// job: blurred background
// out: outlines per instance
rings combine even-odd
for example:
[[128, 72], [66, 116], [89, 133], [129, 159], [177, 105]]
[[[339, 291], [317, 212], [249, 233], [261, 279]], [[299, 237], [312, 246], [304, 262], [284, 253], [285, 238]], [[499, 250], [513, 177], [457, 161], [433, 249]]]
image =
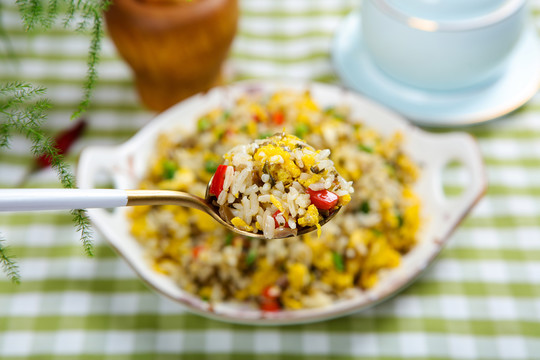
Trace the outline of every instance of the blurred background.
[[[397, 297], [370, 310], [340, 319], [315, 324], [284, 327], [256, 328], [220, 323], [188, 313], [176, 304], [151, 292], [106, 244], [99, 234], [95, 236], [96, 256], [90, 259], [84, 255], [69, 214], [62, 212], [0, 214], [0, 230], [18, 259], [22, 284], [16, 286], [0, 275], [0, 358], [5, 359], [300, 359], [353, 358], [376, 359], [540, 359], [540, 97], [536, 94], [526, 105], [497, 121], [465, 129], [478, 139], [488, 170], [490, 185], [487, 195], [453, 237], [437, 262], [423, 278]], [[357, 0], [240, 0], [236, 35], [216, 82], [225, 83], [247, 79], [298, 79], [341, 84], [332, 66], [330, 50], [334, 32], [349, 12], [362, 5]], [[75, 23], [67, 29], [56, 23], [49, 31], [25, 31], [15, 2], [1, 0], [1, 30], [0, 81], [26, 81], [46, 87], [52, 105], [46, 124], [46, 131], [53, 136], [75, 125], [70, 118], [80, 103], [87, 74], [87, 55], [91, 39], [89, 30], [77, 32]], [[123, 143], [165, 107], [161, 103], [152, 109], [141, 103], [131, 68], [120, 56], [107, 34], [103, 40], [97, 79], [88, 112], [84, 114], [86, 128], [67, 153], [68, 162], [74, 166], [81, 149], [89, 145], [114, 145]], [[35, 164], [29, 150], [31, 143], [23, 137], [15, 137], [10, 150], [0, 151], [0, 187], [60, 187], [56, 174], [47, 167], [24, 178]], [[456, 170], [450, 172], [446, 186], [457, 192], [465, 186], [465, 178]], [[540, 1], [529, 1], [533, 24], [540, 27]], [[178, 67], [190, 66], [191, 63], [178, 63]]]

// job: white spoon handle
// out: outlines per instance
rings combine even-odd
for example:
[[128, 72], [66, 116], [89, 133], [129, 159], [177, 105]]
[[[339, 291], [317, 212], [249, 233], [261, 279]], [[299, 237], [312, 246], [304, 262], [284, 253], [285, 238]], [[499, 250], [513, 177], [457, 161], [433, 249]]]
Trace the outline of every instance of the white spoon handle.
[[122, 206], [126, 206], [128, 198], [126, 191], [117, 189], [0, 189], [0, 212], [48, 210], [82, 209], [89, 208], [110, 208]]

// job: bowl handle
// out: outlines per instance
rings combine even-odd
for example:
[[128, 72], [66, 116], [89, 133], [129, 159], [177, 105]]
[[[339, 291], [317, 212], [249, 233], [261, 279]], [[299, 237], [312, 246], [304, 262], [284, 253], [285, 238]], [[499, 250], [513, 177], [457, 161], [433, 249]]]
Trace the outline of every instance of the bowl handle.
[[[77, 183], [80, 189], [92, 189], [96, 188], [97, 180], [101, 176], [105, 175], [109, 176], [113, 174], [117, 166], [118, 152], [118, 147], [92, 146], [84, 149], [81, 154], [77, 169]], [[93, 224], [99, 229], [108, 229], [102, 234], [106, 234], [105, 238], [112, 247], [119, 252], [125, 250], [119, 250], [125, 248], [126, 244], [120, 240], [124, 238], [117, 233], [123, 229], [119, 229], [115, 222], [114, 215], [117, 212], [109, 212], [104, 209], [96, 208], [89, 208], [87, 211]]]
[[99, 174], [112, 174], [114, 163], [114, 155], [116, 151], [116, 147], [107, 147], [95, 146], [93, 147], [88, 147], [82, 151], [78, 165], [77, 178], [78, 187], [82, 189], [90, 189], [96, 187], [96, 180]]
[[[466, 133], [448, 133], [450, 134], [437, 135], [437, 151], [434, 155], [435, 162], [436, 180], [434, 185], [436, 186], [437, 201], [448, 218], [445, 220], [450, 227], [450, 231], [460, 222], [474, 205], [479, 201], [486, 191], [487, 185], [487, 180], [480, 150], [476, 140], [470, 135]], [[464, 191], [456, 197], [449, 198], [444, 193], [443, 186], [443, 172], [446, 166], [452, 161], [456, 161], [462, 164], [469, 176], [467, 185]]]

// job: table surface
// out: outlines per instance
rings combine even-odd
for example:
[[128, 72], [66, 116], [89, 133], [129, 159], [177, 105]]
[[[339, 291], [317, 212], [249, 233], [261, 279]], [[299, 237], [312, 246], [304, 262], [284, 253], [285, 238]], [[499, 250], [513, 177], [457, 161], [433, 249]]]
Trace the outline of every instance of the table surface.
[[[538, 95], [518, 111], [498, 121], [466, 129], [478, 139], [487, 167], [489, 186], [487, 194], [451, 239], [448, 246], [425, 276], [398, 296], [370, 310], [335, 320], [309, 325], [261, 328], [226, 324], [202, 318], [147, 289], [128, 266], [96, 235], [96, 257], [85, 257], [69, 215], [63, 212], [4, 214], [0, 216], [0, 232], [17, 256], [23, 283], [15, 286], [0, 274], [0, 358], [5, 359], [316, 359], [336, 358], [391, 359], [540, 359], [540, 99]], [[359, 2], [342, 0], [243, 0], [239, 33], [227, 65], [232, 79], [257, 78], [296, 78], [338, 83], [329, 59], [329, 50], [333, 32], [343, 18]], [[51, 131], [65, 128], [80, 98], [86, 67], [87, 36], [57, 27], [48, 33], [24, 34], [12, 0], [1, 0], [3, 4], [1, 18], [19, 60], [17, 66], [0, 59], [0, 80], [27, 80], [46, 86], [54, 106], [47, 123]], [[73, 163], [82, 148], [91, 144], [121, 144], [155, 116], [139, 106], [128, 68], [118, 57], [111, 42], [106, 38], [99, 71], [100, 78], [88, 117], [90, 126], [83, 139], [77, 143], [69, 160]], [[32, 164], [28, 141], [15, 137], [11, 150], [0, 153], [0, 187], [13, 187]], [[30, 179], [26, 187], [59, 187], [53, 171], [42, 171]], [[450, 169], [446, 183], [453, 190], [465, 185], [460, 169]], [[540, 27], [540, 1], [533, 1], [531, 7], [536, 25]]]

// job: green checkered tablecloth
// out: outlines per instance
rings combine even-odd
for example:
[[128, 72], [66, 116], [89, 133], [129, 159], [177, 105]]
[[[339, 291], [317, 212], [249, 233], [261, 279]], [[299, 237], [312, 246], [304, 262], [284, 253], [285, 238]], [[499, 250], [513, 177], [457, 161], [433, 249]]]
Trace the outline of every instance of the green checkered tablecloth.
[[[536, 96], [523, 108], [499, 121], [468, 129], [479, 141], [487, 167], [490, 184], [487, 195], [453, 236], [448, 246], [423, 278], [398, 296], [370, 310], [339, 319], [310, 325], [260, 328], [234, 325], [213, 321], [191, 314], [182, 307], [150, 291], [96, 234], [96, 258], [85, 257], [68, 214], [63, 212], [4, 214], [0, 216], [0, 230], [19, 259], [23, 284], [15, 286], [0, 274], [0, 359], [315, 359], [352, 359], [540, 359], [540, 96]], [[228, 70], [233, 78], [294, 78], [338, 82], [328, 57], [333, 32], [343, 18], [359, 1], [342, 0], [243, 0], [239, 32], [228, 63]], [[88, 37], [59, 27], [47, 33], [25, 34], [12, 1], [0, 0], [2, 5], [1, 19], [20, 61], [15, 65], [0, 58], [0, 81], [22, 79], [45, 85], [54, 104], [48, 124], [52, 132], [68, 126], [70, 114], [81, 97], [81, 85], [85, 75]], [[118, 57], [111, 42], [107, 38], [99, 71], [100, 79], [88, 117], [91, 126], [74, 150], [72, 162], [83, 147], [96, 144], [118, 144], [126, 140], [154, 116], [138, 105], [129, 70]], [[12, 187], [30, 166], [29, 143], [21, 138], [15, 138], [11, 150], [0, 152], [0, 187]], [[44, 170], [29, 180], [28, 187], [58, 187], [54, 173]], [[447, 186], [455, 191], [467, 181], [457, 167], [447, 172]], [[540, 0], [531, 3], [533, 14], [540, 15]], [[540, 16], [534, 20], [540, 27]]]

